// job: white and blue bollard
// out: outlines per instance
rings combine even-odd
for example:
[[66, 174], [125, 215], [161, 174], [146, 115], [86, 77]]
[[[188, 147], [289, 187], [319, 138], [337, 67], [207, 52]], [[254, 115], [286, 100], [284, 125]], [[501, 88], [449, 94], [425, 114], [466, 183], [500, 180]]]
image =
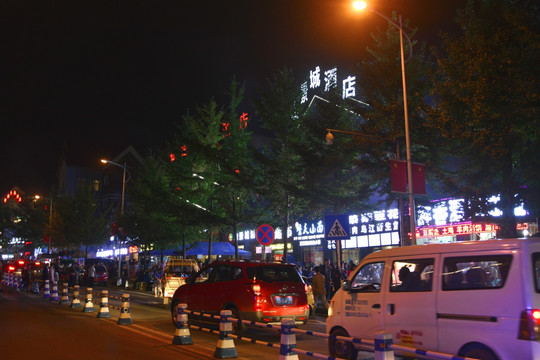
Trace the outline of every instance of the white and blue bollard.
[[374, 343], [375, 345], [374, 350], [375, 360], [394, 360], [394, 351], [390, 348], [393, 343], [392, 337], [391, 333], [386, 332], [382, 331], [375, 332]]
[[44, 283], [44, 290], [43, 297], [46, 298], [50, 298], [51, 295], [50, 290], [50, 280], [45, 280]]
[[130, 313], [130, 295], [128, 294], [122, 294], [121, 299], [121, 306], [120, 315], [117, 324], [120, 325], [131, 325], [132, 321]]
[[292, 350], [296, 347], [296, 338], [295, 334], [292, 330], [295, 326], [294, 320], [289, 318], [281, 320], [281, 336], [280, 353], [279, 360], [299, 360], [297, 353]]
[[58, 292], [58, 285], [56, 281], [53, 281], [52, 286], [52, 288], [50, 300], [53, 301], [59, 301]]
[[222, 310], [220, 313], [220, 330], [218, 342], [217, 346], [214, 353], [214, 357], [222, 359], [227, 358], [233, 358], [238, 357], [237, 351], [236, 351], [233, 339], [228, 337], [229, 334], [232, 334], [232, 322], [230, 318], [232, 317], [232, 312], [229, 310]]
[[188, 322], [188, 314], [183, 310], [187, 309], [187, 304], [183, 303], [177, 305], [177, 317], [175, 334], [172, 343], [175, 345], [189, 345], [193, 344], [193, 343], [189, 329]]
[[92, 288], [87, 288], [85, 304], [84, 309], [83, 307], [83, 312], [94, 312], [94, 308], [92, 300]]

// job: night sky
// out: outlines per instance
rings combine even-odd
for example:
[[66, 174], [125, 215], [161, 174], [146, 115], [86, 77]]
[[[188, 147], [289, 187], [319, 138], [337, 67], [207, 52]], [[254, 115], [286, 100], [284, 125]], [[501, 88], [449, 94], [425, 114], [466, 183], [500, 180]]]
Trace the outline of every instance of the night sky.
[[[131, 144], [143, 155], [149, 148], [164, 145], [187, 110], [214, 98], [220, 101], [233, 76], [247, 85], [248, 97], [255, 96], [268, 77], [284, 66], [292, 68], [298, 78], [306, 79], [310, 69], [318, 65], [352, 67], [361, 60], [377, 26], [386, 27], [385, 21], [371, 12], [363, 15], [352, 14], [348, 0], [259, 0], [89, 1], [3, 0], [0, 4], [0, 110], [1, 121], [0, 142], [0, 193], [4, 194], [16, 185], [29, 194], [46, 194], [52, 189], [63, 144], [85, 164], [104, 157], [111, 158]], [[431, 42], [436, 41], [439, 30], [452, 31], [456, 8], [463, 7], [465, 0], [378, 0], [372, 5], [389, 17], [394, 9], [419, 30], [417, 38]]]

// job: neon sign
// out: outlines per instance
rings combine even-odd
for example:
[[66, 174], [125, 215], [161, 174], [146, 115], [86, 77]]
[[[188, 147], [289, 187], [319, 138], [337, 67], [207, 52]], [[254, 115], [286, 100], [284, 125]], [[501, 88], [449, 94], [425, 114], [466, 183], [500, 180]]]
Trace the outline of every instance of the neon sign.
[[[316, 66], [314, 70], [310, 70], [308, 81], [301, 84], [301, 93], [302, 91], [301, 103], [304, 103], [308, 101], [308, 93], [309, 89], [316, 89], [323, 86], [323, 91], [327, 93], [330, 89], [338, 87], [338, 71], [336, 67], [325, 71], [322, 71], [320, 67]], [[348, 76], [341, 82], [342, 88], [342, 95], [343, 99], [348, 98], [353, 98], [356, 94], [356, 76]]]
[[460, 235], [467, 235], [481, 233], [488, 233], [497, 231], [500, 227], [495, 224], [483, 224], [465, 223], [461, 223], [463, 224], [458, 224], [442, 226], [437, 226], [426, 228], [417, 229], [416, 236], [424, 238], [429, 237], [455, 236]]

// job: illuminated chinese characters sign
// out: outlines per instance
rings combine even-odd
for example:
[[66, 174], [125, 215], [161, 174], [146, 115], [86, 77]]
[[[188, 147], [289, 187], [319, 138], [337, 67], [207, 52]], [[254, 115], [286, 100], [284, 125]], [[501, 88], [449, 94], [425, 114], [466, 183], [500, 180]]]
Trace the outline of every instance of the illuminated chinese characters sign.
[[437, 226], [421, 229], [416, 230], [416, 236], [424, 238], [429, 237], [454, 236], [496, 232], [499, 228], [499, 226], [492, 224], [483, 224], [464, 223], [460, 224], [457, 224], [441, 226]]
[[356, 97], [356, 76], [348, 76], [341, 80], [338, 77], [338, 71], [336, 67], [326, 70], [322, 70], [318, 65], [312, 70], [310, 70], [308, 81], [301, 84], [302, 98], [300, 103], [304, 103], [308, 101], [308, 93], [310, 89], [321, 89], [325, 92], [327, 92], [331, 89], [341, 85], [343, 99]]
[[[350, 239], [342, 240], [343, 248], [350, 248], [376, 246], [391, 245], [395, 245], [399, 244], [399, 214], [398, 209], [391, 209], [376, 211], [359, 215], [349, 215], [350, 235]], [[322, 219], [314, 222], [308, 221], [296, 222], [293, 227], [289, 227], [288, 234], [300, 247], [313, 246], [321, 246], [324, 238], [324, 223]], [[236, 234], [239, 241], [255, 240], [255, 230], [246, 230]], [[275, 239], [283, 239], [282, 229], [276, 227], [275, 232]], [[336, 240], [326, 242], [329, 249], [333, 249], [336, 245]]]

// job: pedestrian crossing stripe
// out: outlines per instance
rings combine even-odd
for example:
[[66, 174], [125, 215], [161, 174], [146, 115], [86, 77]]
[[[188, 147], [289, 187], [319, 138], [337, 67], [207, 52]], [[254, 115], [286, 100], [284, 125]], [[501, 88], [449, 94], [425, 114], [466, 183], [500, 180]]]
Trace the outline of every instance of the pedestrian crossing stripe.
[[327, 237], [329, 238], [338, 237], [348, 236], [347, 232], [345, 230], [337, 218], [336, 218], [332, 226], [332, 227], [328, 233]]

